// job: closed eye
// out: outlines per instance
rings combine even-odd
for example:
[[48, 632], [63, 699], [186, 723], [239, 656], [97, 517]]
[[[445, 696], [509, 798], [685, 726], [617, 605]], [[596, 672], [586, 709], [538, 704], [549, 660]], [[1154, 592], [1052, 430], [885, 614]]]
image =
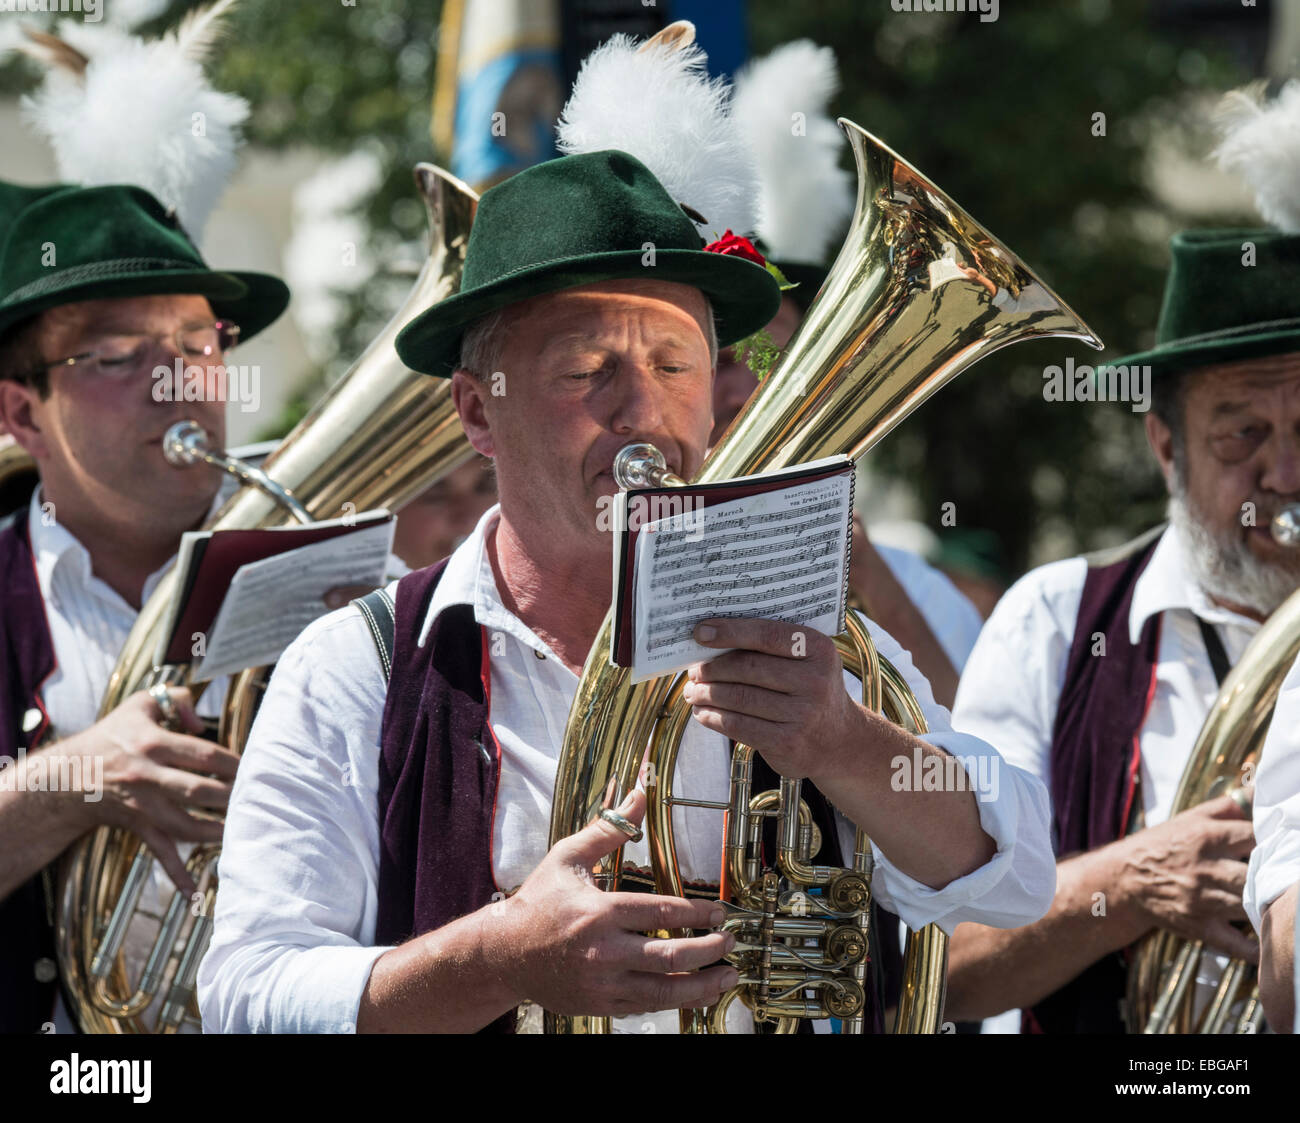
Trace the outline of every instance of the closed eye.
[[1251, 455], [1267, 440], [1269, 427], [1261, 424], [1246, 424], [1211, 437], [1212, 446], [1216, 456], [1225, 463], [1235, 463], [1243, 460]]
[[133, 367], [141, 362], [149, 344], [148, 340], [129, 342], [124, 340], [98, 349], [95, 353], [95, 364], [102, 370], [111, 371]]
[[100, 366], [110, 368], [131, 365], [139, 358], [141, 349], [138, 347], [126, 355], [100, 355], [97, 360]]

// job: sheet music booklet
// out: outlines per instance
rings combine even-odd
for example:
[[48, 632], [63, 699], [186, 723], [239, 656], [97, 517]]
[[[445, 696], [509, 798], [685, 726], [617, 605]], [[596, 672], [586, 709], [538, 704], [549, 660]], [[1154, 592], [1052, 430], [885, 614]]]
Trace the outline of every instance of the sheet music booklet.
[[[327, 591], [346, 585], [383, 585], [395, 526], [392, 513], [378, 509], [337, 519], [273, 528], [188, 532], [183, 535], [176, 563], [177, 589], [154, 658], [158, 664], [198, 660], [194, 681], [206, 681], [249, 667], [272, 663], [307, 624], [328, 610], [321, 599]], [[196, 648], [196, 637], [202, 637], [202, 647]]]
[[707, 618], [750, 617], [781, 620], [834, 635], [844, 630], [852, 536], [854, 464], [847, 456], [837, 456], [769, 473], [680, 488], [633, 489], [614, 496], [614, 633], [610, 661], [633, 670], [633, 682], [672, 672], [725, 653], [696, 643], [692, 636], [694, 625]]

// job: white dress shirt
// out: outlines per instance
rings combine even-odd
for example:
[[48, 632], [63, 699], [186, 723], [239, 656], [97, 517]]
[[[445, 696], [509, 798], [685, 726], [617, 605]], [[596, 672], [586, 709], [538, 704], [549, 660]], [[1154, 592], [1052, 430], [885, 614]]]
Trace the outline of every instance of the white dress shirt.
[[[98, 720], [100, 706], [121, 651], [139, 613], [118, 592], [94, 574], [91, 555], [82, 543], [65, 527], [43, 511], [42, 491], [38, 486], [30, 500], [28, 525], [36, 572], [57, 666], [41, 687], [41, 696], [55, 737], [64, 738], [86, 730]], [[150, 883], [141, 896], [141, 915], [162, 916], [175, 889], [165, 871], [155, 862]], [[144, 919], [130, 928], [123, 952], [137, 974], [148, 956], [156, 930]], [[77, 1032], [60, 992], [56, 1001], [55, 1022], [56, 1032]], [[212, 689], [200, 700], [199, 713], [213, 715], [225, 691]], [[171, 564], [171, 559], [145, 580], [141, 600], [147, 600]]]
[[[42, 490], [38, 486], [30, 500], [28, 525], [36, 572], [57, 665], [41, 687], [41, 696], [55, 737], [65, 738], [94, 725], [113, 670], [139, 612], [94, 572], [90, 551], [65, 527], [57, 522], [54, 509], [44, 512]], [[161, 865], [155, 862], [137, 914], [124, 943], [124, 957], [135, 978], [145, 963], [175, 887]], [[195, 707], [202, 717], [218, 717], [230, 680], [221, 677], [210, 685]], [[56, 1002], [55, 1023], [57, 1032], [76, 1032], [60, 992]], [[145, 580], [141, 603], [147, 601], [175, 559], [170, 559]], [[410, 569], [395, 556], [389, 558], [389, 573], [406, 573]], [[225, 488], [215, 498], [208, 515], [215, 513], [229, 495]], [[177, 847], [184, 860], [193, 844], [181, 843]], [[197, 1024], [187, 1031], [198, 1032]]]
[[[227, 818], [213, 940], [199, 973], [200, 1006], [207, 1031], [352, 1032], [373, 962], [389, 948], [375, 945], [379, 851], [377, 772], [386, 684], [370, 634], [359, 613], [350, 606], [311, 624], [280, 660], [246, 747]], [[486, 545], [500, 509], [493, 507], [451, 557], [428, 611], [421, 643], [437, 614], [451, 604], [469, 604], [488, 636], [492, 726], [502, 750], [493, 830], [492, 869], [500, 891], [516, 888], [545, 856], [557, 758], [578, 677], [501, 602]], [[935, 921], [949, 931], [964, 919], [1010, 927], [1041, 917], [1054, 891], [1046, 791], [1029, 777], [1003, 765], [997, 797], [978, 803], [982, 827], [997, 843], [997, 853], [985, 866], [937, 891], [900, 872], [876, 850], [876, 899], [916, 927]], [[677, 787], [703, 799], [726, 799], [729, 759], [725, 739], [692, 722], [682, 747]], [[676, 809], [678, 854], [684, 879], [716, 883], [721, 851], [721, 816], [700, 808]], [[907, 657], [887, 635], [873, 627], [873, 639], [910, 682], [934, 731], [926, 740], [972, 760], [997, 756], [988, 745], [956, 732]], [[676, 1011], [615, 1021], [615, 1030], [676, 1032]], [[649, 860], [644, 843], [625, 848], [625, 859], [645, 867]], [[852, 843], [852, 828], [842, 822], [840, 841]]]
[[983, 622], [978, 610], [945, 574], [911, 551], [877, 543], [876, 548], [907, 595], [928, 625], [958, 674], [962, 671], [980, 633]]
[[1252, 817], [1257, 845], [1251, 855], [1244, 904], [1255, 930], [1260, 930], [1262, 912], [1280, 895], [1300, 880], [1300, 660], [1296, 660], [1283, 682], [1265, 739], [1255, 781]]
[[[112, 672], [138, 613], [118, 592], [94, 574], [91, 555], [69, 530], [42, 511], [42, 491], [38, 486], [30, 501], [28, 525], [37, 575], [57, 665], [40, 690], [56, 736], [63, 737], [79, 732], [94, 724]], [[171, 564], [171, 559], [146, 579], [141, 600], [147, 600]]]
[[[1300, 663], [1293, 664], [1282, 685], [1265, 740], [1255, 781], [1253, 816], [1256, 845], [1250, 860], [1244, 904], [1251, 921], [1258, 932], [1261, 928], [1262, 914], [1275, 899], [1300, 880]], [[1296, 1000], [1295, 1032], [1300, 1033], [1300, 972], [1295, 972]], [[1295, 928], [1297, 941], [1293, 963], [1300, 966], [1300, 918], [1298, 914]]]
[[[1051, 789], [1050, 752], [1052, 733], [1087, 570], [1084, 558], [1071, 558], [1032, 570], [1008, 590], [985, 625], [961, 677], [953, 711], [953, 724], [959, 729], [995, 743], [1007, 761], [1041, 779]], [[1141, 758], [1139, 784], [1145, 826], [1153, 827], [1167, 819], [1192, 746], [1219, 689], [1196, 618], [1215, 626], [1231, 664], [1235, 664], [1260, 625], [1255, 621], [1215, 605], [1190, 576], [1178, 534], [1166, 529], [1135, 586], [1128, 623], [1130, 640], [1136, 643], [1148, 618], [1160, 616], [1155, 693], [1139, 736]], [[1205, 956], [1199, 981], [1198, 1003], [1205, 1001], [1227, 959]]]

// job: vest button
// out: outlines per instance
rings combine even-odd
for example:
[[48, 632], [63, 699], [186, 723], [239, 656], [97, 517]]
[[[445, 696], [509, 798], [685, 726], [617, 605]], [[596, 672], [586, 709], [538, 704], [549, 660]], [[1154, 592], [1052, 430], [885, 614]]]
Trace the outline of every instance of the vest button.
[[26, 733], [30, 733], [39, 727], [43, 720], [43, 713], [37, 708], [33, 707], [25, 711], [22, 721], [22, 730]]
[[537, 659], [545, 661], [546, 657], [544, 653], [538, 650], [534, 649], [533, 653]]
[[34, 967], [34, 974], [38, 982], [45, 983], [52, 981], [57, 977], [57, 968], [55, 962], [46, 956], [36, 960]]

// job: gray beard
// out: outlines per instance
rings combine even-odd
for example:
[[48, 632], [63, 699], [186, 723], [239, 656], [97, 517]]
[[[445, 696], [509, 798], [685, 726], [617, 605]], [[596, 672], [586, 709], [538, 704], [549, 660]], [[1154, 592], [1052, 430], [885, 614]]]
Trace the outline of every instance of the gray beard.
[[[1248, 608], [1265, 617], [1271, 615], [1300, 585], [1300, 573], [1288, 568], [1263, 563], [1251, 552], [1246, 542], [1234, 534], [1221, 536], [1212, 531], [1194, 508], [1187, 494], [1179, 473], [1175, 472], [1168, 509], [1169, 518], [1183, 548], [1191, 575], [1203, 591], [1221, 601]], [[1263, 525], [1265, 518], [1262, 505], [1257, 516]]]

